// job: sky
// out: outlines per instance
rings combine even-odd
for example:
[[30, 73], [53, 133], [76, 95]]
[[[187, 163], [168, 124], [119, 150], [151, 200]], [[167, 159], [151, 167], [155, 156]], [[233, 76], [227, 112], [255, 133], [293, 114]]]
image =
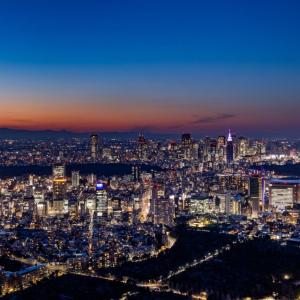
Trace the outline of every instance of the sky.
[[138, 131], [167, 133], [224, 134], [230, 128], [238, 134], [253, 136], [300, 136], [300, 1], [296, 0], [221, 0], [180, 0], [126, 0], [103, 1], [81, 0], [2, 0], [0, 6], [0, 127], [18, 128], [35, 130], [45, 129], [83, 131]]

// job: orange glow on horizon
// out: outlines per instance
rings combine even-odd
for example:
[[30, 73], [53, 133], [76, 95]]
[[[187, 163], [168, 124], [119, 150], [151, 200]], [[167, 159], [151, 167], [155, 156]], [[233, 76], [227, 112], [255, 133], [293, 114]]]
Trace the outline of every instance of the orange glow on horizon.
[[[137, 131], [142, 130], [156, 132], [180, 132], [188, 130], [196, 131], [217, 130], [231, 127], [248, 128], [255, 126], [256, 128], [268, 126], [272, 128], [273, 124], [274, 114], [265, 115], [263, 110], [257, 113], [254, 108], [248, 107], [243, 107], [244, 111], [240, 109], [226, 118], [222, 118], [222, 114], [226, 116], [224, 107], [211, 104], [211, 106], [194, 103], [185, 105], [176, 103], [168, 102], [130, 101], [105, 101], [102, 99], [89, 99], [85, 100], [81, 99], [62, 98], [62, 99], [46, 97], [39, 98], [27, 97], [8, 99], [0, 96], [0, 102], [5, 103], [1, 108], [0, 115], [0, 127], [5, 127], [18, 129], [41, 130], [68, 130], [80, 132], [93, 131]], [[275, 115], [277, 122], [274, 126], [280, 126], [286, 122], [284, 113]], [[227, 108], [227, 112], [232, 110], [232, 108]]]

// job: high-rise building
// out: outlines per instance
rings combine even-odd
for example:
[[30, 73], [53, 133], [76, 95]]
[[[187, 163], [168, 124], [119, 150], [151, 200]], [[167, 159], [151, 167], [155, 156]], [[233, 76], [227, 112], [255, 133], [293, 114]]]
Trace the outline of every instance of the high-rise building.
[[242, 207], [241, 202], [239, 199], [233, 198], [231, 201], [232, 205], [231, 203], [231, 213], [235, 215], [241, 215], [242, 211]]
[[38, 188], [34, 190], [33, 195], [34, 201], [35, 211], [38, 216], [42, 216], [46, 215], [46, 209], [47, 205], [46, 205], [44, 193], [43, 189]]
[[270, 182], [269, 187], [269, 199], [270, 203], [269, 203], [271, 207], [276, 209], [277, 210], [283, 210], [287, 207], [291, 207], [295, 204], [300, 202], [300, 180], [294, 179], [296, 180], [282, 179], [274, 179]]
[[80, 183], [80, 176], [79, 171], [72, 171], [71, 179], [72, 183], [73, 188], [74, 187], [78, 187]]
[[116, 197], [112, 199], [111, 200], [111, 206], [110, 208], [111, 212], [110, 212], [112, 216], [115, 220], [121, 220], [122, 214], [122, 206], [121, 199], [120, 199]]
[[66, 196], [66, 183], [67, 181], [65, 175], [65, 165], [63, 164], [55, 164], [53, 167], [53, 197], [51, 202], [50, 203], [48, 212], [51, 214], [57, 215], [62, 214], [65, 212], [65, 202], [67, 201]]
[[226, 137], [224, 136], [219, 136], [217, 139], [217, 151], [218, 157], [220, 161], [224, 161], [226, 159], [225, 157], [225, 153]]
[[97, 215], [100, 217], [107, 217], [108, 215], [108, 202], [107, 187], [105, 183], [103, 182], [97, 182], [96, 187], [96, 207]]
[[276, 185], [278, 186], [272, 186], [270, 190], [270, 201], [271, 207], [273, 207], [277, 210], [283, 211], [286, 207], [292, 207], [294, 202], [293, 195], [293, 187], [289, 186], [280, 186]]
[[246, 138], [242, 137], [241, 136], [238, 140], [238, 156], [241, 157], [246, 156], [248, 148], [248, 140]]
[[98, 135], [96, 134], [92, 134], [90, 137], [91, 154], [91, 157], [93, 161], [96, 161], [98, 158], [99, 144]]
[[143, 191], [140, 200], [140, 221], [143, 222], [147, 221], [148, 217], [150, 213], [151, 207], [151, 202], [152, 192], [151, 187], [149, 184]]
[[43, 189], [38, 189], [40, 188], [36, 189], [35, 189], [33, 193], [34, 201], [35, 204], [37, 204], [41, 202], [44, 202], [45, 198], [44, 196], [44, 192]]
[[169, 198], [165, 197], [157, 197], [159, 198], [154, 198], [152, 199], [153, 203], [153, 223], [156, 224], [172, 225], [174, 220], [175, 214], [175, 208], [174, 199]]
[[63, 200], [65, 196], [66, 188], [66, 179], [64, 178], [55, 178], [53, 181], [53, 200]]
[[47, 212], [47, 205], [45, 201], [43, 202], [37, 203], [36, 206], [36, 214], [39, 216], [46, 216]]
[[231, 213], [231, 194], [226, 192], [227, 193], [220, 193], [216, 194], [215, 203], [215, 210], [220, 213], [224, 213], [229, 214]]
[[87, 177], [87, 180], [89, 185], [94, 186], [95, 182], [96, 184], [96, 179], [97, 179], [96, 175], [92, 173], [93, 174], [89, 174]]
[[132, 176], [134, 181], [136, 182], [140, 180], [141, 170], [140, 165], [133, 165], [132, 168]]
[[214, 162], [216, 161], [217, 153], [217, 141], [215, 139], [211, 139], [210, 142], [209, 151], [208, 156], [209, 154], [209, 161]]
[[211, 138], [209, 137], [205, 137], [203, 141], [203, 151], [202, 155], [203, 161], [208, 161], [209, 159], [209, 154], [210, 144]]
[[193, 160], [196, 160], [196, 162], [199, 158], [199, 144], [197, 143], [193, 143], [192, 146], [192, 156]]
[[181, 142], [182, 150], [182, 157], [187, 160], [190, 160], [192, 157], [192, 152], [193, 146], [192, 141], [191, 134], [187, 133], [183, 133], [185, 134], [182, 134]]
[[264, 178], [258, 175], [251, 175], [249, 179], [248, 189], [248, 193], [252, 210], [252, 217], [257, 217], [259, 212], [263, 209], [264, 205], [264, 190], [265, 192], [264, 183]]
[[224, 136], [218, 136], [217, 141], [217, 148], [220, 149], [220, 148], [225, 146], [226, 142], [226, 137]]
[[54, 179], [57, 178], [64, 178], [65, 176], [65, 165], [61, 163], [58, 163], [54, 165], [52, 171], [52, 175]]
[[164, 184], [160, 183], [155, 183], [152, 188], [151, 206], [150, 209], [153, 223], [158, 224], [171, 225], [173, 222], [175, 214], [175, 204], [174, 197], [166, 197], [165, 192], [165, 188]]
[[147, 160], [147, 152], [148, 144], [143, 134], [140, 133], [138, 137], [138, 158], [142, 161], [143, 161]]
[[182, 134], [181, 141], [182, 145], [191, 145], [192, 143], [192, 141], [191, 134], [187, 133], [183, 133], [185, 134]]
[[229, 215], [232, 214], [232, 203], [231, 194], [229, 193], [227, 193], [225, 197], [225, 214]]
[[32, 186], [34, 182], [34, 175], [30, 174], [29, 177], [29, 185]]
[[170, 198], [162, 197], [160, 198], [156, 198], [154, 201], [154, 206], [153, 223], [156, 224], [172, 225], [174, 220], [175, 214], [175, 209], [174, 200]]
[[234, 149], [233, 140], [231, 135], [231, 131], [229, 130], [227, 141], [226, 149], [226, 153], [227, 163], [229, 163], [229, 164], [233, 162], [234, 158]]
[[261, 156], [266, 154], [266, 146], [264, 142], [262, 141], [257, 141], [256, 144], [256, 150], [257, 148], [256, 153], [257, 155]]

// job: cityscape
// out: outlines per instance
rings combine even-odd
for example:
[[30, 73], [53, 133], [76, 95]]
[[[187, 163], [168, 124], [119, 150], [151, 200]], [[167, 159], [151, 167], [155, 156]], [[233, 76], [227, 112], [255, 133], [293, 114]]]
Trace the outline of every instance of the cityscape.
[[214, 1], [191, 0], [115, 1], [61, 1], [10, 0], [0, 2], [0, 298], [9, 300], [38, 299], [48, 300], [117, 299], [127, 300], [174, 299], [223, 300], [300, 300], [300, 130], [300, 2], [292, 0]]
[[[163, 295], [167, 298], [175, 296], [190, 297], [197, 299], [248, 297], [264, 299], [283, 297], [288, 290], [288, 299], [296, 297], [299, 270], [296, 261], [284, 264], [277, 270], [266, 270], [261, 274], [252, 274], [255, 288], [227, 290], [230, 276], [217, 285], [202, 275], [203, 269], [226, 258], [226, 252], [237, 251], [237, 255], [247, 245], [258, 248], [252, 251], [266, 251], [258, 247], [260, 242], [277, 251], [272, 260], [288, 251], [299, 258], [300, 238], [300, 180], [298, 176], [300, 165], [300, 141], [253, 139], [237, 136], [230, 130], [224, 135], [196, 140], [189, 133], [185, 133], [177, 140], [149, 140], [141, 132], [134, 140], [104, 140], [96, 133], [81, 139], [75, 138], [52, 141], [1, 140], [1, 208], [1, 294], [6, 297], [19, 291], [28, 290], [69, 275], [95, 278], [128, 286], [118, 297], [139, 297], [140, 289], [144, 289], [154, 297]], [[176, 248], [187, 239], [185, 247], [194, 241], [200, 243], [181, 251]], [[190, 285], [190, 276], [199, 271], [197, 285]], [[264, 275], [264, 285], [259, 286], [258, 278]]]

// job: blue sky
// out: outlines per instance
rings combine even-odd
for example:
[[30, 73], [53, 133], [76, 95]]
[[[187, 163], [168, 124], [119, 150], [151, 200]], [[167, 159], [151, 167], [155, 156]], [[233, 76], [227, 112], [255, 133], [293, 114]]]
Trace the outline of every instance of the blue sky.
[[[300, 109], [300, 1], [155, 1], [38, 1], [5, 0], [0, 2], [0, 103], [8, 108], [1, 113], [1, 126], [35, 128], [64, 128], [78, 130], [100, 129], [125, 130], [141, 127], [159, 131], [190, 131], [200, 133], [218, 133], [229, 126], [242, 134], [296, 134], [300, 124], [296, 111]], [[87, 120], [73, 124], [72, 119], [81, 117], [76, 113], [91, 115], [91, 107], [103, 108], [108, 117], [104, 120], [93, 119], [90, 125]], [[71, 112], [56, 119], [57, 103], [62, 103], [66, 110], [70, 107]], [[140, 114], [153, 113], [142, 122]], [[233, 117], [222, 120], [219, 116], [229, 114]], [[195, 123], [198, 119], [215, 121]], [[125, 109], [120, 112], [114, 111], [121, 106]], [[19, 118], [10, 118], [13, 113]], [[15, 120], [27, 120], [22, 123]], [[126, 122], [130, 115], [130, 122]]]

